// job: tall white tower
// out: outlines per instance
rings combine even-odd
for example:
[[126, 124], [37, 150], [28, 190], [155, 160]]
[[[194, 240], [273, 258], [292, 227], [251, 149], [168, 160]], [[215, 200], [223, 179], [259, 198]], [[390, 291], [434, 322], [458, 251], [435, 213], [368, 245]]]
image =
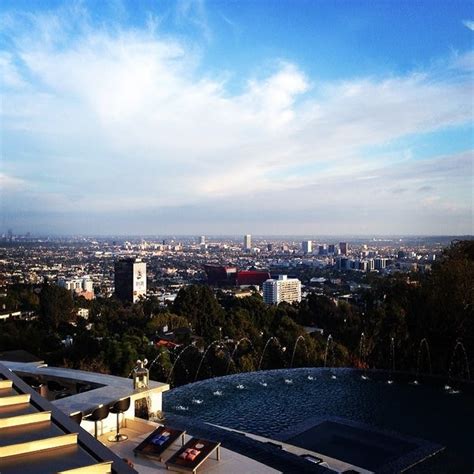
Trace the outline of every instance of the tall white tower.
[[244, 237], [244, 249], [246, 250], [250, 250], [252, 246], [251, 240], [251, 236], [250, 234], [246, 234]]

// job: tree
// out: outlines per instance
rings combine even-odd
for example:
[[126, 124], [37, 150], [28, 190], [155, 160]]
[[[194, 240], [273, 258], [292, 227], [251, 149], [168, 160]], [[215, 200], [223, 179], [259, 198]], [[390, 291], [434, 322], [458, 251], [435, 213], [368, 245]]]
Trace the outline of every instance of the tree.
[[219, 304], [212, 291], [208, 286], [191, 285], [180, 290], [173, 304], [173, 309], [175, 313], [189, 320], [195, 332], [209, 342], [212, 340], [220, 338], [221, 334], [218, 328], [226, 326], [225, 315], [223, 308]]
[[45, 326], [51, 327], [55, 330], [57, 330], [60, 324], [64, 322], [67, 323], [75, 318], [74, 309], [74, 305], [71, 293], [67, 290], [56, 285], [45, 283], [42, 287], [40, 295], [40, 317]]
[[165, 326], [167, 326], [170, 331], [177, 328], [187, 327], [189, 326], [189, 322], [187, 318], [169, 312], [165, 312], [156, 315], [152, 317], [146, 326], [146, 330], [148, 334], [152, 335]]

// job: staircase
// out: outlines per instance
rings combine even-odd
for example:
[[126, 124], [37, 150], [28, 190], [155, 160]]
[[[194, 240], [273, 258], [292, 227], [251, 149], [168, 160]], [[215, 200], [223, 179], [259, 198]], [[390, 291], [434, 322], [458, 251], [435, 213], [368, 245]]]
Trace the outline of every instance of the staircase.
[[109, 452], [111, 459], [115, 456], [97, 441], [84, 432], [81, 436], [82, 442], [78, 438], [81, 428], [72, 422], [62, 413], [58, 413], [56, 408], [45, 409], [46, 399], [38, 400], [36, 392], [28, 393], [28, 387], [13, 374], [8, 379], [8, 372], [0, 371], [0, 474], [57, 474], [101, 474], [133, 472], [126, 466], [113, 466], [112, 460], [101, 459], [104, 449]]

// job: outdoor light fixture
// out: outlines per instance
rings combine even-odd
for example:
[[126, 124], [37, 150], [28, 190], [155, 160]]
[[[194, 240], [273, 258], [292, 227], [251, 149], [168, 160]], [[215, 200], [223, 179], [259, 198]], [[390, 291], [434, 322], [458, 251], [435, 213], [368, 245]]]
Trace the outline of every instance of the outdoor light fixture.
[[145, 367], [148, 362], [147, 358], [142, 361], [137, 359], [137, 364], [135, 368], [134, 368], [132, 372], [133, 376], [133, 386], [134, 390], [142, 390], [148, 388], [149, 376], [149, 370]]

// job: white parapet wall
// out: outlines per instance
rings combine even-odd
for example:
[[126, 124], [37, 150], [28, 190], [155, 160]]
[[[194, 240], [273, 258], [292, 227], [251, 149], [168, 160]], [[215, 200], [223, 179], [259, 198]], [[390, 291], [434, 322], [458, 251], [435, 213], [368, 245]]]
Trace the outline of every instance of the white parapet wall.
[[[81, 425], [87, 432], [94, 433], [94, 422], [87, 421], [86, 416], [102, 404], [111, 406], [117, 401], [129, 397], [131, 398], [130, 408], [124, 414], [119, 417], [121, 426], [126, 425], [126, 420], [135, 418], [138, 413], [136, 413], [135, 402], [142, 400], [146, 405], [146, 410], [152, 419], [160, 416], [162, 408], [162, 393], [170, 389], [168, 384], [150, 380], [147, 388], [138, 390], [133, 388], [133, 381], [128, 378], [71, 369], [55, 367], [50, 367], [42, 363], [20, 363], [5, 361], [0, 361], [7, 367], [21, 377], [29, 377], [40, 381], [44, 384], [52, 380], [64, 385], [88, 384], [93, 387], [92, 389], [51, 401], [58, 408], [68, 415], [72, 415], [79, 412], [83, 414]], [[108, 417], [97, 424], [99, 434], [116, 431], [117, 415], [110, 412]]]

